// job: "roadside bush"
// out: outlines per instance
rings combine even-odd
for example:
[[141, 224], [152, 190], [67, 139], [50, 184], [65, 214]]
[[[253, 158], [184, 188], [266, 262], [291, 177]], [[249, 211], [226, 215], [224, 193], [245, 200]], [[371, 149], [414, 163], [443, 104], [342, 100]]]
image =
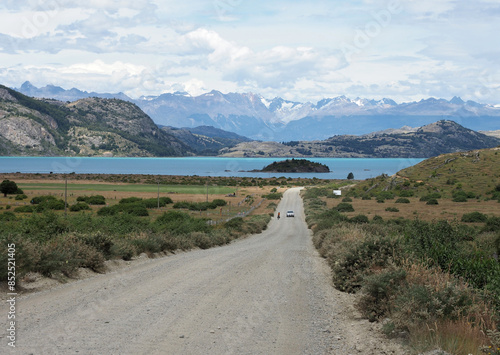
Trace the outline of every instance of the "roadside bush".
[[101, 253], [102, 253], [105, 258], [108, 259], [112, 256], [112, 249], [114, 242], [112, 238], [108, 235], [106, 235], [100, 231], [96, 231], [89, 234], [77, 235], [77, 238], [83, 242], [83, 243], [92, 247]]
[[400, 289], [406, 278], [406, 271], [401, 268], [393, 268], [389, 267], [381, 272], [371, 275], [365, 277], [363, 281], [362, 294], [356, 306], [365, 318], [372, 322], [388, 315], [391, 310], [391, 302], [395, 295]]
[[461, 220], [462, 222], [471, 223], [480, 223], [485, 222], [488, 218], [488, 216], [482, 213], [476, 211], [476, 212], [467, 213], [462, 216]]
[[322, 188], [315, 187], [307, 189], [306, 189], [304, 193], [304, 199], [316, 198], [320, 197], [324, 197], [328, 196], [329, 192], [329, 189], [325, 188]]
[[398, 249], [398, 244], [397, 240], [384, 237], [374, 236], [368, 234], [361, 242], [352, 244], [345, 254], [341, 257], [333, 264], [332, 269], [334, 273], [334, 279], [335, 287], [342, 291], [351, 293], [355, 292], [361, 288], [363, 279], [367, 276], [374, 273], [375, 270], [386, 267], [393, 262]]
[[50, 240], [62, 234], [69, 232], [70, 228], [69, 221], [64, 218], [64, 217], [57, 214], [52, 211], [47, 210], [40, 214], [34, 214], [21, 220], [23, 221], [16, 226], [16, 231], [27, 238], [41, 242]]
[[206, 220], [192, 217], [186, 213], [177, 211], [168, 211], [157, 218], [154, 223], [158, 231], [168, 231], [174, 234], [188, 234], [192, 232], [207, 232], [212, 228], [206, 224]]
[[394, 202], [397, 203], [402, 203], [406, 204], [410, 203], [410, 200], [406, 198], [399, 198]]
[[341, 214], [337, 209], [334, 208], [323, 212], [310, 219], [308, 218], [309, 227], [312, 227], [313, 224], [315, 224], [314, 228], [313, 228], [315, 232], [317, 232], [324, 229], [328, 229], [343, 221], [347, 221], [349, 219], [345, 215]]
[[40, 251], [40, 259], [36, 265], [35, 270], [45, 276], [52, 276], [55, 272], [60, 272], [67, 276], [73, 276], [76, 271], [79, 267], [85, 267], [97, 272], [102, 272], [104, 268], [104, 259], [103, 255], [93, 248], [84, 244], [72, 236], [65, 236], [56, 238], [41, 246]]
[[340, 212], [354, 212], [354, 209], [352, 205], [353, 204], [342, 202], [340, 203], [339, 203], [335, 209]]
[[242, 231], [242, 227], [244, 222], [242, 217], [235, 217], [225, 223], [224, 226], [229, 229], [234, 229], [238, 231]]
[[114, 242], [110, 249], [111, 255], [115, 256], [127, 261], [132, 259], [137, 253], [137, 249], [136, 248], [129, 240], [125, 239], [119, 239]]
[[91, 210], [90, 206], [87, 203], [83, 202], [79, 202], [75, 204], [70, 206], [69, 210], [73, 212], [76, 212], [86, 210]]
[[326, 202], [318, 198], [312, 198], [307, 201], [310, 207], [319, 207], [326, 206], [327, 204]]
[[[40, 261], [40, 249], [39, 244], [23, 237], [20, 235], [5, 235], [0, 238], [0, 244], [4, 246], [10, 243], [14, 243], [16, 247], [15, 253], [16, 279], [19, 279], [27, 273], [34, 270], [35, 266]], [[5, 267], [0, 268], [0, 281], [8, 281], [8, 269], [7, 271], [8, 257], [7, 249], [5, 246], [5, 252], [0, 253], [0, 265], [4, 265]]]

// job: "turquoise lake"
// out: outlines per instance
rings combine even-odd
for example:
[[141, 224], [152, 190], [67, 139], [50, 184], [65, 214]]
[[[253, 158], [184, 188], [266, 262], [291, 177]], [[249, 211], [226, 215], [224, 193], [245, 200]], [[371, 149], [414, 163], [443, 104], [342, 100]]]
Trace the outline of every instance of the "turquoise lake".
[[178, 175], [257, 177], [297, 177], [327, 179], [345, 179], [351, 171], [356, 179], [364, 179], [384, 174], [391, 175], [407, 167], [414, 165], [425, 159], [411, 158], [390, 158], [386, 159], [364, 158], [308, 158], [306, 159], [327, 165], [330, 169], [331, 173], [257, 173], [250, 170], [259, 169], [275, 161], [287, 160], [284, 158], [236, 158], [202, 157], [160, 158], [134, 158], [66, 157], [0, 157], [0, 173], [13, 173], [17, 172], [28, 173], [72, 173], [133, 174], [164, 175]]

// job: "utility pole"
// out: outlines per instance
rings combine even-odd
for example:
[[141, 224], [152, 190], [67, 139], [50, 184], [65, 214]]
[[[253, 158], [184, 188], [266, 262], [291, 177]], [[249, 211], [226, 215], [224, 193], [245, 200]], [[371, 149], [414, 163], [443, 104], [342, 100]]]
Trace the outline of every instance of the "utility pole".
[[65, 203], [64, 212], [66, 218], [67, 216], [67, 175], [65, 175]]
[[159, 178], [157, 181], [158, 190], [157, 188], [157, 208], [160, 209], [160, 204], [159, 189], [160, 189], [159, 186]]

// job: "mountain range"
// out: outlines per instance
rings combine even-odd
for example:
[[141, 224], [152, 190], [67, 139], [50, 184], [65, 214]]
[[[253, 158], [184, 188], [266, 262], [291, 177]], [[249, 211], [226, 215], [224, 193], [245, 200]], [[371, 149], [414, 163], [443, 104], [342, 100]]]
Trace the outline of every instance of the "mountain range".
[[357, 136], [351, 135], [339, 135], [320, 141], [291, 141], [283, 143], [275, 142], [243, 142], [233, 147], [221, 149], [219, 155], [229, 157], [305, 157], [309, 156], [322, 157], [371, 158], [426, 158], [448, 153], [495, 147], [500, 146], [500, 138], [483, 134], [466, 128], [453, 121], [441, 120], [418, 128], [406, 127]]
[[[188, 127], [180, 128], [158, 125], [134, 103], [114, 98], [89, 97], [70, 102], [51, 99], [37, 99], [0, 85], [0, 155], [52, 155], [75, 156], [169, 156], [204, 155], [247, 156], [387, 157], [427, 157], [450, 152], [494, 147], [500, 145], [500, 139], [470, 130], [451, 120], [443, 120], [418, 128], [404, 127], [400, 129], [391, 129], [365, 135], [336, 135], [321, 141], [289, 141], [285, 143], [253, 141], [245, 137], [210, 126]], [[395, 105], [389, 102], [385, 105]]]
[[184, 92], [168, 93], [157, 96], [143, 96], [137, 99], [133, 99], [122, 93], [108, 94], [89, 93], [75, 88], [68, 90], [51, 85], [39, 89], [26, 81], [18, 90], [27, 96], [50, 98], [65, 101], [72, 101], [88, 97], [116, 98], [134, 103], [153, 119], [156, 124], [167, 126], [192, 128], [200, 126], [210, 126], [251, 138], [255, 140], [272, 141], [316, 140], [329, 138], [335, 135], [360, 135], [402, 126], [420, 127], [441, 120], [452, 120], [469, 129], [487, 131], [500, 129], [500, 106], [464, 101], [457, 96], [450, 100], [430, 98], [416, 102], [398, 103], [391, 99], [374, 100], [358, 98], [352, 99], [343, 96], [322, 99], [315, 104], [289, 101], [278, 97], [270, 100], [253, 93], [232, 93], [224, 94], [216, 90], [197, 96], [192, 96]]

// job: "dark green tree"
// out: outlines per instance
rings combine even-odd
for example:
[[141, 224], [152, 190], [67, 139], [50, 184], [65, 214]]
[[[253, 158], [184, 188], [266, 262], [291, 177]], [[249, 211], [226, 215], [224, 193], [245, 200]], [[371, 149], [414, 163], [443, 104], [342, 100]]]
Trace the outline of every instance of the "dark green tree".
[[351, 180], [354, 179], [354, 174], [351, 172], [350, 172], [347, 177], [347, 179]]
[[13, 194], [17, 192], [18, 191], [18, 187], [16, 183], [13, 181], [7, 180], [3, 180], [3, 181], [0, 185], [0, 192], [4, 194], [4, 197], [7, 197], [7, 194]]

